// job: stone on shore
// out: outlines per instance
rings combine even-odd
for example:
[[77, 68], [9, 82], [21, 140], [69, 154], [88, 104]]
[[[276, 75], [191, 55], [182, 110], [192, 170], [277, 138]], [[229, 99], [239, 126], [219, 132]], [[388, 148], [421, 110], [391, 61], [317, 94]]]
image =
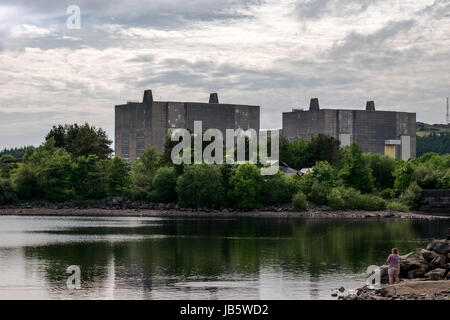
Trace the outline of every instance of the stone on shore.
[[[441, 268], [437, 268], [425, 274], [425, 278], [433, 280], [438, 280], [442, 279], [445, 273], [446, 269]], [[449, 285], [450, 287], [450, 284]]]
[[450, 240], [434, 240], [434, 241], [430, 243], [427, 247], [427, 250], [432, 250], [439, 253], [444, 255], [448, 255], [450, 252]]
[[428, 271], [430, 268], [426, 260], [423, 256], [423, 255], [418, 252], [412, 252], [405, 255], [401, 256], [400, 257], [400, 276], [403, 278], [408, 278], [408, 276], [409, 272], [418, 269], [422, 269], [426, 271]]

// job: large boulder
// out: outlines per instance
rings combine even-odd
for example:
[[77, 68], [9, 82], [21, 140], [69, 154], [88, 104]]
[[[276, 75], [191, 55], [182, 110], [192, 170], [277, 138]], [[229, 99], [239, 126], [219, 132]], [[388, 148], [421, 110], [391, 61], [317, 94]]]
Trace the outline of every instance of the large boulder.
[[408, 272], [408, 279], [410, 279], [423, 278], [427, 272], [426, 271], [424, 268], [420, 268], [418, 269], [412, 270]]
[[430, 263], [430, 265], [431, 269], [440, 268], [441, 268], [445, 267], [447, 258], [446, 257], [446, 256], [440, 254], [436, 254], [436, 255]]
[[427, 247], [427, 250], [432, 250], [441, 254], [446, 255], [450, 253], [450, 240], [434, 240], [434, 241], [430, 243]]
[[405, 255], [401, 256], [400, 257], [400, 276], [403, 278], [408, 278], [409, 272], [418, 269], [422, 269], [426, 271], [430, 269], [426, 260], [421, 253], [417, 252], [412, 252]]
[[432, 261], [435, 257], [438, 254], [434, 252], [433, 251], [424, 249], [420, 249], [420, 251], [419, 251], [428, 263]]
[[426, 278], [432, 280], [438, 280], [442, 279], [445, 273], [446, 269], [441, 268], [437, 268], [430, 271], [424, 275], [425, 277]]

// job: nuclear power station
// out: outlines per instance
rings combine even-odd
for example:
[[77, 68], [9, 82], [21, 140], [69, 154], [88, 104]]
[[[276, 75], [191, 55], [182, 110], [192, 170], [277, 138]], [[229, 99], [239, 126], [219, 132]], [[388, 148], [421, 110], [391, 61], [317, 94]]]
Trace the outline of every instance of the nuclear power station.
[[[154, 146], [162, 152], [165, 138], [170, 129], [185, 128], [194, 131], [194, 121], [202, 121], [203, 129], [213, 128], [221, 130], [225, 137], [225, 129], [254, 129], [258, 132], [260, 128], [260, 107], [255, 105], [220, 104], [217, 93], [210, 94], [209, 103], [191, 102], [153, 101], [152, 90], [145, 90], [142, 102], [129, 102], [125, 104], [115, 106], [115, 155], [131, 160], [136, 160], [146, 147]], [[342, 146], [346, 146], [356, 141], [361, 145], [364, 152], [377, 153], [405, 160], [416, 157], [416, 113], [385, 111], [376, 111], [374, 101], [368, 101], [365, 110], [331, 109], [320, 109], [318, 98], [313, 98], [310, 103], [309, 110], [294, 109], [290, 112], [282, 112], [282, 134], [290, 141], [303, 138], [310, 139], [313, 134], [321, 133], [339, 139]]]
[[387, 111], [376, 111], [374, 101], [368, 101], [365, 110], [329, 109], [321, 109], [317, 98], [311, 99], [309, 110], [293, 109], [292, 112], [284, 112], [282, 116], [282, 122], [283, 134], [288, 140], [293, 141], [302, 138], [310, 139], [313, 134], [320, 133], [330, 136], [340, 140], [341, 146], [345, 146], [349, 145], [353, 142], [357, 142], [361, 145], [364, 152], [378, 153], [405, 160], [416, 157], [416, 114], [414, 113]]
[[229, 104], [220, 104], [217, 92], [210, 94], [209, 103], [195, 102], [185, 102], [153, 101], [152, 90], [145, 90], [142, 102], [129, 102], [125, 104], [115, 106], [115, 153], [119, 156], [131, 160], [136, 160], [146, 147], [155, 146], [158, 151], [162, 151], [165, 138], [170, 129], [185, 128], [194, 131], [194, 121], [202, 121], [203, 129], [219, 129], [225, 137], [226, 129], [241, 129], [246, 130], [252, 128], [258, 132], [260, 128], [260, 106]]

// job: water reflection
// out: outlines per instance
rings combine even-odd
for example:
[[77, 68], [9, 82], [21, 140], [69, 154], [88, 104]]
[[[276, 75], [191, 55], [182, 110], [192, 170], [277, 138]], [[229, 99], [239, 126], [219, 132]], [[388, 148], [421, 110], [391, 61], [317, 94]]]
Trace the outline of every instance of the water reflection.
[[[358, 220], [270, 219], [253, 218], [243, 219], [175, 219], [143, 218], [112, 218], [0, 217], [0, 298], [48, 298], [201, 299], [330, 299], [330, 289], [345, 284], [347, 288], [359, 286], [363, 280], [362, 272], [371, 264], [382, 264], [391, 247], [398, 247], [403, 254], [423, 246], [430, 238], [443, 237], [450, 225], [449, 221], [424, 221], [390, 220], [370, 221]], [[66, 288], [66, 268], [70, 265], [80, 265], [82, 275], [82, 290], [71, 291]]]

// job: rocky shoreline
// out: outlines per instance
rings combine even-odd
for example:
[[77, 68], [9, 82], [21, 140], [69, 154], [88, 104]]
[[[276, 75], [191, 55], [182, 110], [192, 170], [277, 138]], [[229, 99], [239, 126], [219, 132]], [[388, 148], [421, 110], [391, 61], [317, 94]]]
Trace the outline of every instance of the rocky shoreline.
[[367, 285], [357, 289], [351, 293], [339, 297], [344, 300], [450, 300], [450, 236], [444, 240], [435, 240], [428, 245], [426, 249], [421, 249], [415, 252], [411, 252], [400, 257], [400, 272], [401, 282], [398, 284], [388, 285], [388, 266], [380, 266], [381, 288], [375, 289], [371, 289]]
[[243, 211], [227, 208], [218, 208], [214, 209], [204, 208], [195, 209], [187, 208], [181, 208], [177, 204], [169, 203], [154, 203], [135, 201], [123, 198], [109, 198], [94, 203], [85, 202], [81, 203], [71, 202], [58, 203], [44, 202], [35, 202], [23, 203], [7, 206], [0, 206], [0, 215], [31, 215], [54, 216], [122, 216], [169, 217], [293, 217], [316, 218], [328, 218], [387, 219], [391, 218], [410, 219], [448, 219], [450, 216], [439, 216], [415, 212], [372, 211], [354, 210], [346, 210], [332, 211], [319, 208], [311, 208], [306, 211], [297, 212], [290, 206], [276, 207], [272, 206], [250, 211]]

